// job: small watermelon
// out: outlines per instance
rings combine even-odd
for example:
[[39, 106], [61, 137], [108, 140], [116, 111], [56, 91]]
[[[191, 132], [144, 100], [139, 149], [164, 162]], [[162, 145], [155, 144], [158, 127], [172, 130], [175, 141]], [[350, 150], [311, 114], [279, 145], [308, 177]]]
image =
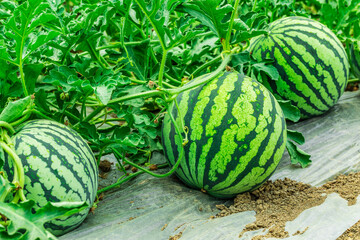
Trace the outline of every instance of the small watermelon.
[[[94, 156], [88, 145], [78, 133], [64, 125], [54, 121], [44, 120], [32, 120], [23, 125], [12, 138], [14, 143], [15, 149], [22, 162], [25, 173], [25, 180], [24, 193], [27, 199], [31, 199], [35, 201], [38, 208], [43, 207], [48, 201], [55, 202], [65, 201], [72, 202], [81, 202], [86, 201], [89, 207], [81, 212], [68, 217], [59, 218], [45, 224], [46, 228], [55, 235], [61, 235], [77, 227], [86, 218], [87, 214], [95, 199], [98, 186], [98, 167]], [[11, 182], [13, 177], [13, 166], [12, 161], [6, 157], [3, 168]]]
[[286, 17], [273, 22], [269, 25], [269, 34], [265, 36], [260, 36], [252, 39], [249, 49], [252, 56], [257, 60], [269, 59], [270, 58], [274, 60], [274, 64], [280, 75], [280, 79], [276, 81], [269, 79], [264, 79], [263, 83], [277, 98], [290, 101], [299, 108], [303, 119], [322, 114], [329, 110], [338, 100], [344, 91], [346, 86], [349, 75], [349, 65], [346, 52], [342, 44], [336, 36], [324, 25], [314, 20], [301, 17]]
[[[179, 94], [176, 99], [179, 105], [179, 112], [173, 103], [171, 111], [178, 125], [182, 126], [181, 121], [188, 130], [188, 142], [184, 148], [185, 155], [175, 173], [184, 183], [193, 188], [200, 189], [216, 197], [223, 198], [230, 198], [240, 193], [256, 189], [269, 178], [276, 168], [284, 152], [286, 140], [286, 126], [283, 112], [273, 95], [262, 85], [256, 81], [235, 72], [228, 72], [203, 86]], [[169, 163], [173, 166], [179, 157], [182, 142], [185, 137], [177, 134], [168, 114], [164, 118], [162, 129], [162, 142], [165, 155]]]

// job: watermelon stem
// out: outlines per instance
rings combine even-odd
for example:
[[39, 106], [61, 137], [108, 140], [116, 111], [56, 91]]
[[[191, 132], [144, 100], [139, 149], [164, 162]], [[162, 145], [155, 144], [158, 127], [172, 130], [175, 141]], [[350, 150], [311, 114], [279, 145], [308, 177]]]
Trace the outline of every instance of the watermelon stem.
[[[119, 160], [117, 157], [116, 159], [121, 169], [124, 173], [127, 173], [126, 168], [125, 170], [124, 164], [120, 161]], [[125, 157], [124, 151], [121, 158], [124, 159]]]
[[235, 48], [229, 53], [225, 53], [224, 59], [220, 66], [217, 69], [211, 73], [205, 76], [206, 77], [201, 76], [197, 78], [185, 85], [176, 89], [169, 89], [168, 91], [171, 95], [175, 95], [185, 91], [189, 90], [207, 83], [215, 78], [220, 74], [224, 71], [223, 70], [231, 60], [232, 53], [237, 51], [238, 49], [239, 48]]
[[235, 2], [234, 9], [232, 12], [231, 16], [228, 30], [226, 36], [224, 44], [224, 46], [223, 46], [225, 51], [229, 51], [230, 49], [230, 43], [231, 33], [233, 29], [233, 25], [235, 18], [237, 15], [237, 11], [240, 0], [236, 0]]
[[187, 133], [185, 128], [183, 119], [181, 115], [181, 111], [180, 111], [178, 103], [176, 98], [172, 101], [174, 101], [178, 112], [179, 117], [177, 118], [180, 119], [181, 129], [183, 129], [186, 135], [186, 142], [187, 140]]
[[132, 174], [131, 174], [125, 178], [124, 178], [121, 180], [113, 184], [103, 188], [97, 191], [97, 193], [98, 195], [106, 191], [111, 190], [111, 189], [116, 187], [127, 181], [128, 181], [133, 178], [139, 175], [145, 173], [141, 171], [137, 171], [139, 172], [136, 172]]
[[10, 134], [14, 134], [15, 132], [15, 131], [11, 124], [8, 123], [3, 121], [0, 121], [0, 128], [6, 128], [9, 132], [10, 130]]
[[222, 59], [221, 55], [220, 55], [216, 57], [210, 61], [207, 62], [202, 65], [198, 68], [192, 73], [191, 73], [190, 77], [192, 78], [197, 75], [206, 68], [216, 63], [220, 60]]
[[255, 0], [252, 8], [252, 11], [255, 11], [257, 6], [257, 0]]
[[[125, 177], [127, 175], [123, 175], [117, 182], [113, 184], [103, 188], [97, 191], [97, 195], [101, 194], [102, 193], [112, 189], [116, 187], [117, 187], [123, 183], [124, 183], [141, 174], [146, 173], [142, 171], [138, 171], [138, 172], [133, 173]], [[158, 170], [159, 169], [170, 166], [166, 163], [164, 164], [157, 165]]]
[[5, 134], [5, 138], [6, 142], [0, 141], [0, 147], [11, 157], [9, 158], [13, 160], [14, 166], [14, 178], [12, 182], [17, 188], [17, 193], [13, 201], [13, 202], [17, 202], [19, 198], [23, 201], [25, 201], [26, 197], [24, 196], [23, 189], [25, 181], [25, 177], [24, 170], [22, 163], [20, 159], [13, 148], [13, 144], [10, 138], [7, 134]]
[[31, 111], [37, 115], [41, 116], [43, 118], [48, 120], [52, 120], [53, 119], [47, 116], [41, 112], [35, 109], [34, 109]]
[[162, 84], [162, 82], [164, 74], [164, 70], [166, 61], [167, 54], [167, 50], [163, 49], [163, 51], [161, 63], [159, 73], [158, 83], [159, 87], [162, 87], [163, 82]]
[[349, 79], [347, 83], [355, 83], [360, 81], [360, 79], [358, 78], [352, 78], [354, 79]]
[[11, 126], [17, 126], [26, 121], [31, 115], [31, 110], [27, 110], [23, 113], [25, 114], [19, 119], [15, 121], [10, 123]]

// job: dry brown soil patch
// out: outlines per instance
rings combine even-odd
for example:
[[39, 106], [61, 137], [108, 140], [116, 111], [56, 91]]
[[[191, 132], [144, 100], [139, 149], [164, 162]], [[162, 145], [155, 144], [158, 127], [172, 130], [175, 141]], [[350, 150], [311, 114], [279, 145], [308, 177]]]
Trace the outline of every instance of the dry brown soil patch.
[[[356, 199], [360, 192], [360, 173], [352, 173], [348, 175], [340, 175], [334, 180], [327, 183], [320, 187], [312, 187], [311, 185], [291, 180], [286, 178], [282, 180], [268, 181], [255, 191], [238, 195], [234, 200], [234, 204], [230, 206], [220, 205], [216, 207], [221, 210], [215, 217], [223, 217], [235, 213], [252, 210], [256, 212], [256, 222], [248, 224], [245, 228], [239, 235], [240, 238], [245, 232], [260, 229], [269, 229], [268, 233], [263, 236], [256, 236], [251, 240], [261, 240], [270, 237], [282, 238], [289, 237], [289, 233], [285, 229], [285, 222], [294, 220], [300, 213], [309, 208], [322, 204], [326, 198], [327, 194], [335, 192], [348, 201], [348, 205], [352, 205], [356, 203]], [[360, 221], [351, 228], [346, 231], [338, 240], [360, 239]], [[295, 234], [302, 234], [301, 231]]]

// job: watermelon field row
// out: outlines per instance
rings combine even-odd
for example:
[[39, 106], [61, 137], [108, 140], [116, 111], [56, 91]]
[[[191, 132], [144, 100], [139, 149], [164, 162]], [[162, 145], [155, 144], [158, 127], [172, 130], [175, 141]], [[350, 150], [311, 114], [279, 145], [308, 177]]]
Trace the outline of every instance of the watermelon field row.
[[[165, 180], [173, 174], [187, 187], [208, 194], [216, 199], [231, 199], [242, 193], [256, 190], [265, 183], [275, 171], [285, 151], [289, 154], [291, 163], [305, 171], [316, 159], [299, 147], [306, 142], [303, 133], [288, 129], [290, 124], [326, 114], [335, 106], [347, 87], [358, 85], [360, 74], [360, 0], [268, 0], [264, 1], [216, 0], [55, 0], [2, 0], [0, 4], [0, 170], [0, 239], [54, 239], [78, 227], [90, 212], [96, 214], [96, 209], [109, 190], [114, 190], [143, 173]], [[99, 189], [99, 167], [104, 165], [104, 156], [115, 156], [115, 167], [106, 167], [123, 174], [113, 183]], [[154, 164], [150, 161], [155, 152], [166, 156], [166, 162]]]

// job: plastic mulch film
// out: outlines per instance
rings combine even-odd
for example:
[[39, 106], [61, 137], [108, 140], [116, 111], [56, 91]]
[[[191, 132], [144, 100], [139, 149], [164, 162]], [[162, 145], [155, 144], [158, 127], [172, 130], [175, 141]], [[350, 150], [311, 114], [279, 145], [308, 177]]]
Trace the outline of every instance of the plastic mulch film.
[[[127, 239], [166, 240], [173, 236], [179, 236], [181, 240], [225, 239], [250, 239], [254, 236], [266, 234], [267, 230], [263, 229], [247, 232], [239, 238], [239, 234], [246, 225], [255, 221], [255, 211], [250, 211], [233, 214], [222, 218], [210, 218], [220, 212], [214, 205], [219, 204], [232, 203], [231, 199], [227, 201], [216, 199], [201, 192], [187, 188], [173, 176], [163, 179], [156, 179], [144, 174], [110, 193], [106, 193], [104, 200], [99, 203], [95, 214], [90, 214], [81, 226], [73, 231], [61, 237], [62, 240], [69, 239]], [[335, 106], [325, 115], [293, 124], [289, 128], [303, 133], [306, 139], [306, 143], [301, 148], [312, 155], [312, 164], [304, 170], [300, 167], [291, 165], [289, 157], [286, 153], [271, 179], [281, 179], [285, 177], [315, 186], [319, 186], [343, 173], [355, 172], [360, 170], [360, 92], [346, 92]], [[334, 240], [360, 219], [360, 201], [351, 206], [335, 192], [327, 196], [325, 202], [318, 206], [303, 211], [295, 220], [286, 223], [286, 229], [291, 237], [285, 239], [301, 239]], [[100, 184], [104, 186], [118, 177], [118, 171], [113, 169], [106, 180], [101, 180]], [[161, 154], [154, 154], [152, 161], [165, 162]], [[291, 236], [296, 232], [306, 230], [303, 234]]]

